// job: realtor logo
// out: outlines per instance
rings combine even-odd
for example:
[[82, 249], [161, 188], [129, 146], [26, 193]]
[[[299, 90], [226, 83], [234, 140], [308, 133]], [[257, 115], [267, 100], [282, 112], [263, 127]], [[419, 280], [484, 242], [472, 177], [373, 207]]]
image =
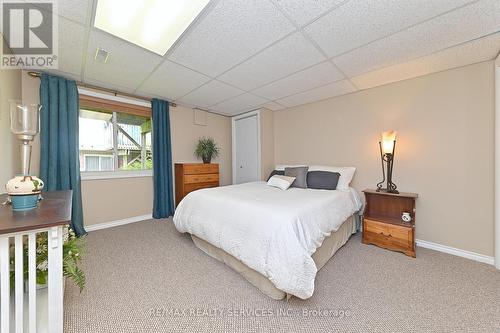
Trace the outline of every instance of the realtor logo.
[[2, 13], [2, 28], [3, 34], [1, 68], [4, 69], [30, 68], [35, 69], [53, 69], [57, 68], [57, 39], [56, 37], [58, 18], [56, 11], [56, 4], [52, 1], [31, 1], [27, 2], [19, 1], [7, 1], [3, 0], [1, 5]]

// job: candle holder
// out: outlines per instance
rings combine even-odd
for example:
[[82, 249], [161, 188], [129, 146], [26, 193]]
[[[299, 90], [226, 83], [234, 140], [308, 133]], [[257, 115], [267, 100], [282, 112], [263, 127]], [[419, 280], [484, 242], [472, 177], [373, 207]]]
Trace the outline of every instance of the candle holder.
[[31, 143], [36, 135], [39, 131], [39, 113], [41, 109], [41, 105], [35, 104], [26, 105], [18, 101], [9, 101], [10, 107], [11, 130], [18, 138], [21, 142], [20, 146], [22, 173], [9, 180], [6, 187], [12, 205], [12, 209], [16, 211], [22, 211], [36, 208], [39, 200], [41, 191], [44, 185], [43, 181], [36, 176], [30, 175], [31, 159]]

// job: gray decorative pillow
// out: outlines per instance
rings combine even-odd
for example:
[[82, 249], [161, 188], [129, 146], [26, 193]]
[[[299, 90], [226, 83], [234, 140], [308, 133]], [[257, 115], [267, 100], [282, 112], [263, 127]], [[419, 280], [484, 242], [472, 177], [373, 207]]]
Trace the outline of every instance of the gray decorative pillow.
[[285, 175], [285, 171], [283, 170], [273, 170], [270, 174], [267, 180], [268, 182], [270, 178], [275, 175], [279, 175], [283, 176]]
[[285, 176], [291, 177], [295, 177], [296, 178], [294, 182], [292, 183], [291, 187], [303, 188], [307, 188], [307, 176], [308, 168], [310, 168], [306, 166], [304, 167], [286, 167], [285, 170]]
[[307, 187], [312, 189], [316, 189], [335, 190], [337, 187], [338, 182], [340, 177], [340, 173], [336, 172], [322, 171], [309, 171], [307, 174]]

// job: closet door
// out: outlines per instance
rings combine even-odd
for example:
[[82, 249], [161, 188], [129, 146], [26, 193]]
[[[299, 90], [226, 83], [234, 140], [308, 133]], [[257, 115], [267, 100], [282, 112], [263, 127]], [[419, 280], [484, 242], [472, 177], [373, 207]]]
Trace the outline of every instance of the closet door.
[[233, 118], [233, 183], [237, 184], [256, 181], [260, 180], [260, 142], [259, 119], [258, 113], [251, 113], [246, 116], [244, 115]]

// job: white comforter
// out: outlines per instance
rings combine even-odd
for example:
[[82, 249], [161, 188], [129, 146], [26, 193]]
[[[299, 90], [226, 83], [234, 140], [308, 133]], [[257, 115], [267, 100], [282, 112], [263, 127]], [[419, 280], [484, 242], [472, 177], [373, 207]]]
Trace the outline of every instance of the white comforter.
[[311, 256], [322, 243], [323, 239], [338, 228], [347, 218], [360, 209], [360, 203], [353, 195], [354, 191], [334, 191], [292, 188], [285, 191], [269, 186], [263, 181], [244, 184], [199, 190], [188, 194], [181, 202], [175, 211], [174, 222], [177, 229], [181, 232], [187, 232], [196, 236], [229, 253], [250, 267], [267, 277], [279, 289], [303, 299], [312, 297], [317, 269]]

